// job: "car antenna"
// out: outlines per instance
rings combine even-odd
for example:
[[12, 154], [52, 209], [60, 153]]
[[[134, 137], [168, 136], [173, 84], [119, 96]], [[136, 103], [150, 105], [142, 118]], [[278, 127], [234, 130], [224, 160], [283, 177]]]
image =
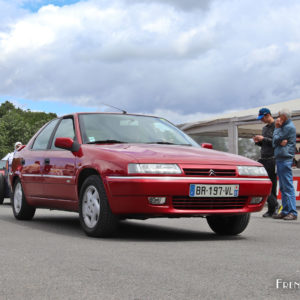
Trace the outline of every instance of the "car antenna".
[[100, 104], [116, 109], [120, 111], [122, 111], [123, 114], [127, 114], [127, 111], [121, 109], [114, 106], [103, 103]]

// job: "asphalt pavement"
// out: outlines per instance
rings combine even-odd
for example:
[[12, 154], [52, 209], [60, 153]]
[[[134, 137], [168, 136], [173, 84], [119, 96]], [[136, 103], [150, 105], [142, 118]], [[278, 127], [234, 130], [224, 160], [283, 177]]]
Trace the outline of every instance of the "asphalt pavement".
[[178, 299], [182, 300], [197, 299], [300, 299], [300, 221], [287, 221], [262, 218], [262, 212], [253, 214], [246, 230], [240, 235], [232, 237], [221, 237], [214, 234], [207, 225], [206, 220], [201, 218], [179, 219], [153, 219], [142, 221], [125, 221], [121, 223], [118, 234], [114, 238], [104, 239], [87, 237], [81, 230], [77, 214], [39, 209], [32, 221], [17, 221], [13, 216], [11, 207], [7, 200], [0, 207], [0, 260], [1, 264], [0, 299], [88, 299], [123, 300]]

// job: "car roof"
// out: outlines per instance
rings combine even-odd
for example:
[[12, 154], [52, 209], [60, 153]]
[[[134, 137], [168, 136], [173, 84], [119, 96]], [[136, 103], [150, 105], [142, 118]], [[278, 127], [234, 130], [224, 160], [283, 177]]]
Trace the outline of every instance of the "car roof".
[[63, 115], [57, 118], [64, 118], [72, 116], [77, 116], [85, 114], [95, 114], [112, 115], [121, 115], [138, 116], [150, 117], [157, 118], [161, 118], [161, 117], [150, 115], [134, 113], [130, 113], [114, 112], [79, 112], [75, 113]]

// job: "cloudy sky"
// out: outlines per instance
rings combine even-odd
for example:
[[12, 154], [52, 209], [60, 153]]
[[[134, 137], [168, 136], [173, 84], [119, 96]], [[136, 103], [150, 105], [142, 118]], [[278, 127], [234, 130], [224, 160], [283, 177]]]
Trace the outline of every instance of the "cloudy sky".
[[130, 0], [58, 0], [54, 1], [34, 0], [0, 0], [0, 103], [8, 99], [23, 108], [55, 112], [59, 115], [75, 111], [104, 110], [103, 103], [119, 107], [131, 112], [156, 114], [177, 123], [198, 120], [230, 111], [239, 110], [300, 98], [300, 0], [294, 0]]

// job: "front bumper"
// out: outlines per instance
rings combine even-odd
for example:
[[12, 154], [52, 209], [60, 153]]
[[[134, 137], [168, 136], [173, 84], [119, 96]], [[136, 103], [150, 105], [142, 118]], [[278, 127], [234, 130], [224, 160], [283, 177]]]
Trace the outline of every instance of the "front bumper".
[[[263, 207], [272, 187], [271, 181], [267, 178], [243, 178], [235, 177], [231, 178], [201, 177], [152, 176], [108, 176], [105, 181], [107, 188], [109, 202], [113, 213], [120, 215], [128, 215], [143, 214], [149, 217], [168, 216], [205, 216], [215, 214], [240, 214], [260, 211]], [[239, 196], [235, 198], [211, 198], [189, 198], [189, 188], [191, 183], [196, 184], [239, 184]], [[166, 197], [166, 203], [163, 205], [151, 205], [147, 199], [152, 196]], [[252, 197], [262, 197], [262, 201], [258, 204], [250, 204]], [[183, 204], [178, 206], [178, 198]]]

